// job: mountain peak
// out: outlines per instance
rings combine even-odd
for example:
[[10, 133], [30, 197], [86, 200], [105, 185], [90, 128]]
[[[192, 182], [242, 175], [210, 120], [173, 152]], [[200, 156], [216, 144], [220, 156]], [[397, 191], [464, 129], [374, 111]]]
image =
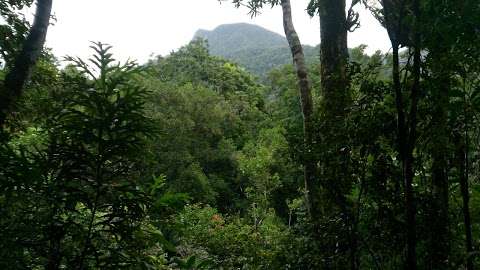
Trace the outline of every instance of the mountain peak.
[[274, 47], [284, 47], [288, 46], [286, 38], [279, 34], [275, 33], [260, 26], [246, 23], [236, 23], [232, 24], [225, 24], [217, 26], [214, 30], [210, 31], [201, 29], [196, 32], [194, 38], [203, 38], [208, 40], [212, 54], [224, 55], [228, 53], [231, 54], [239, 51], [246, 50]]
[[[257, 25], [245, 23], [221, 24], [211, 31], [200, 29], [195, 33], [194, 38], [202, 38], [208, 40], [210, 54], [220, 56], [238, 63], [258, 75], [263, 76], [272, 68], [292, 62], [291, 56], [287, 41], [285, 37], [279, 34]], [[313, 47], [308, 46], [304, 46], [306, 56], [315, 55]]]

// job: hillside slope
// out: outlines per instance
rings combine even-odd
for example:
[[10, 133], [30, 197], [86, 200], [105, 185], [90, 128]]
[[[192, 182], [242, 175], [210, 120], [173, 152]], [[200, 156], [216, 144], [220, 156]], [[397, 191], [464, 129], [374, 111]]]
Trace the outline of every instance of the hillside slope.
[[[257, 75], [263, 77], [273, 68], [292, 62], [291, 55], [286, 38], [283, 36], [256, 25], [244, 23], [228, 24], [221, 25], [211, 31], [203, 30], [199, 30], [195, 33], [194, 38], [202, 38], [208, 40], [210, 53], [214, 55], [220, 56], [238, 63]], [[318, 58], [318, 47], [304, 45], [305, 57], [313, 61]]]

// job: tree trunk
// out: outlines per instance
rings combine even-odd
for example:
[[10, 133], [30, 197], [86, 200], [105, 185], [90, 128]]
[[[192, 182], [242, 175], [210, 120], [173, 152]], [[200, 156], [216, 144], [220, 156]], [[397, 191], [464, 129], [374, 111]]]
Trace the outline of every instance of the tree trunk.
[[322, 135], [323, 155], [323, 172], [324, 184], [327, 192], [331, 193], [332, 199], [336, 205], [343, 213], [345, 217], [351, 216], [345, 212], [349, 208], [347, 204], [348, 202], [345, 195], [350, 192], [351, 182], [349, 178], [347, 164], [349, 148], [348, 143], [348, 137], [346, 125], [346, 113], [350, 103], [349, 80], [347, 75], [348, 63], [347, 32], [345, 8], [345, 0], [320, 0], [318, 8], [320, 19], [321, 42], [320, 47], [320, 70], [322, 101], [321, 107], [322, 119], [322, 127], [321, 131]]
[[434, 80], [438, 88], [432, 95], [433, 97], [432, 130], [432, 143], [431, 147], [432, 159], [432, 203], [430, 213], [431, 228], [429, 241], [430, 247], [429, 265], [430, 269], [440, 270], [448, 268], [449, 240], [449, 221], [448, 214], [449, 200], [448, 181], [447, 146], [449, 142], [448, 136], [447, 115], [447, 109], [449, 106], [449, 98], [448, 93], [449, 83], [449, 73], [441, 71], [441, 63], [434, 64]]
[[319, 6], [321, 41], [320, 47], [321, 67], [321, 86], [323, 98], [323, 106], [325, 110], [327, 121], [334, 123], [338, 120], [343, 123], [346, 108], [350, 102], [349, 90], [349, 81], [347, 76], [348, 58], [347, 36], [346, 15], [345, 11], [346, 5], [345, 0], [321, 0]]
[[419, 0], [413, 0], [413, 11], [415, 18], [415, 25], [413, 42], [414, 48], [413, 71], [413, 84], [411, 92], [411, 101], [409, 117], [409, 129], [406, 153], [404, 165], [405, 200], [407, 227], [407, 269], [412, 270], [417, 269], [416, 242], [416, 210], [413, 186], [414, 169], [413, 166], [414, 160], [413, 153], [416, 141], [417, 111], [420, 87], [421, 67], [421, 51], [419, 23]]
[[405, 150], [406, 150], [407, 134], [405, 114], [403, 98], [401, 83], [400, 79], [399, 54], [399, 46], [397, 42], [392, 39], [392, 48], [393, 66], [392, 70], [393, 84], [397, 114], [397, 128], [398, 136], [397, 140], [400, 157], [403, 163], [406, 155]]
[[393, 68], [392, 72], [393, 82], [393, 88], [395, 95], [397, 115], [397, 135], [399, 156], [402, 162], [402, 175], [404, 187], [404, 199], [406, 222], [406, 269], [413, 270], [417, 269], [416, 244], [416, 210], [413, 186], [414, 172], [414, 158], [413, 153], [416, 141], [417, 111], [420, 87], [421, 65], [421, 56], [420, 33], [417, 29], [420, 10], [418, 0], [413, 1], [413, 10], [416, 25], [413, 40], [414, 53], [413, 68], [413, 83], [410, 95], [410, 109], [407, 116], [403, 97], [402, 88], [400, 80], [399, 47], [403, 44], [410, 44], [409, 40], [405, 38], [410, 29], [402, 29], [406, 26], [403, 22], [404, 5], [395, 6], [392, 1], [382, 0], [385, 28], [386, 26], [393, 49]]
[[311, 91], [311, 85], [308, 74], [303, 48], [293, 23], [291, 12], [291, 7], [290, 0], [282, 0], [281, 4], [283, 12], [283, 23], [284, 29], [291, 51], [297, 75], [300, 99], [303, 118], [304, 140], [304, 155], [303, 159], [304, 177], [307, 207], [309, 213], [313, 219], [318, 219], [319, 199], [318, 184], [315, 180], [315, 161], [313, 155], [313, 121], [312, 117], [313, 111], [313, 103]]
[[51, 224], [50, 229], [50, 235], [49, 244], [48, 259], [47, 263], [45, 267], [46, 270], [56, 270], [60, 269], [62, 259], [61, 246], [61, 242], [64, 237], [63, 223], [62, 225]]
[[448, 268], [449, 241], [448, 216], [448, 189], [447, 166], [446, 157], [443, 153], [439, 153], [445, 146], [437, 145], [434, 151], [432, 170], [432, 183], [433, 201], [430, 220], [431, 224], [430, 246], [430, 269], [437, 269], [439, 270]]
[[412, 270], [417, 269], [416, 258], [416, 219], [415, 215], [416, 209], [414, 199], [414, 193], [412, 185], [413, 179], [413, 156], [407, 153], [407, 157], [408, 156], [404, 162], [403, 171], [404, 176], [405, 196], [406, 223], [407, 230], [406, 235], [407, 235], [406, 248], [406, 269]]
[[474, 268], [472, 255], [473, 251], [472, 229], [470, 213], [469, 202], [470, 198], [469, 187], [469, 180], [468, 182], [469, 175], [468, 146], [469, 144], [468, 139], [468, 135], [467, 116], [465, 111], [465, 131], [464, 138], [461, 134], [456, 134], [455, 138], [456, 152], [456, 164], [458, 172], [459, 179], [463, 204], [462, 208], [464, 220], [465, 240], [465, 246], [467, 255], [466, 262], [466, 270], [473, 270]]
[[357, 248], [357, 237], [355, 227], [356, 222], [353, 206], [345, 194], [350, 194], [353, 182], [349, 173], [348, 163], [349, 159], [349, 149], [348, 132], [346, 119], [351, 100], [348, 73], [348, 60], [347, 33], [346, 0], [319, 0], [318, 9], [320, 20], [320, 33], [321, 37], [320, 52], [320, 70], [322, 101], [321, 107], [322, 117], [322, 136], [323, 154], [322, 163], [324, 167], [322, 177], [324, 181], [323, 185], [330, 196], [339, 212], [345, 227], [347, 231], [338, 233], [338, 247], [340, 254], [347, 255], [350, 269], [358, 269]]
[[52, 4], [52, 0], [38, 0], [34, 22], [20, 52], [16, 57], [12, 68], [7, 74], [4, 81], [3, 86], [0, 90], [0, 128], [4, 125], [6, 118], [14, 106], [15, 101], [22, 95], [23, 89], [29, 77], [32, 70], [41, 54], [45, 42], [51, 14]]

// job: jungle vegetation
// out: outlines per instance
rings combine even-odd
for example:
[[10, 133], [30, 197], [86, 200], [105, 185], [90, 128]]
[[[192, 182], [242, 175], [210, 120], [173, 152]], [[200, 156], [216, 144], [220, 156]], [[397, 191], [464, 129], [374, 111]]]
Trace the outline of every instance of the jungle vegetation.
[[[52, 14], [52, 0], [0, 0], [0, 196], [0, 269], [384, 269], [480, 269], [480, 2], [476, 0], [354, 0], [348, 3], [344, 0], [311, 0], [305, 12], [320, 18], [320, 46], [303, 47], [291, 16], [290, 0], [232, 0], [230, 5], [249, 7], [252, 16], [261, 16], [261, 9], [281, 8], [286, 40], [243, 24], [248, 34], [266, 36], [259, 63], [243, 63], [233, 58], [257, 53], [260, 47], [209, 47], [208, 32], [168, 55], [152, 57], [147, 63], [118, 62], [107, 43], [91, 42], [91, 59], [53, 55], [45, 45]], [[365, 46], [348, 48], [348, 36], [362, 21], [354, 7], [368, 9], [388, 32], [392, 50], [366, 55]], [[35, 10], [34, 22], [27, 21], [20, 11], [29, 7]], [[283, 63], [287, 50], [290, 63]]]

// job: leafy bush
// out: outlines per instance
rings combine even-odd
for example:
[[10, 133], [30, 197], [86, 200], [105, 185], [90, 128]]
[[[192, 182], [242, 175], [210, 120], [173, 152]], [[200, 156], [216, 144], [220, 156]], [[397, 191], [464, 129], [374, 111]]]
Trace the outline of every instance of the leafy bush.
[[285, 252], [289, 252], [285, 248], [291, 236], [287, 227], [280, 222], [273, 214], [269, 214], [261, 223], [254, 224], [245, 219], [233, 216], [229, 217], [224, 216], [212, 207], [197, 205], [189, 205], [173, 219], [173, 225], [177, 231], [179, 244], [178, 248], [182, 256], [189, 256], [193, 255], [211, 262], [211, 269], [276, 269], [285, 268]]

